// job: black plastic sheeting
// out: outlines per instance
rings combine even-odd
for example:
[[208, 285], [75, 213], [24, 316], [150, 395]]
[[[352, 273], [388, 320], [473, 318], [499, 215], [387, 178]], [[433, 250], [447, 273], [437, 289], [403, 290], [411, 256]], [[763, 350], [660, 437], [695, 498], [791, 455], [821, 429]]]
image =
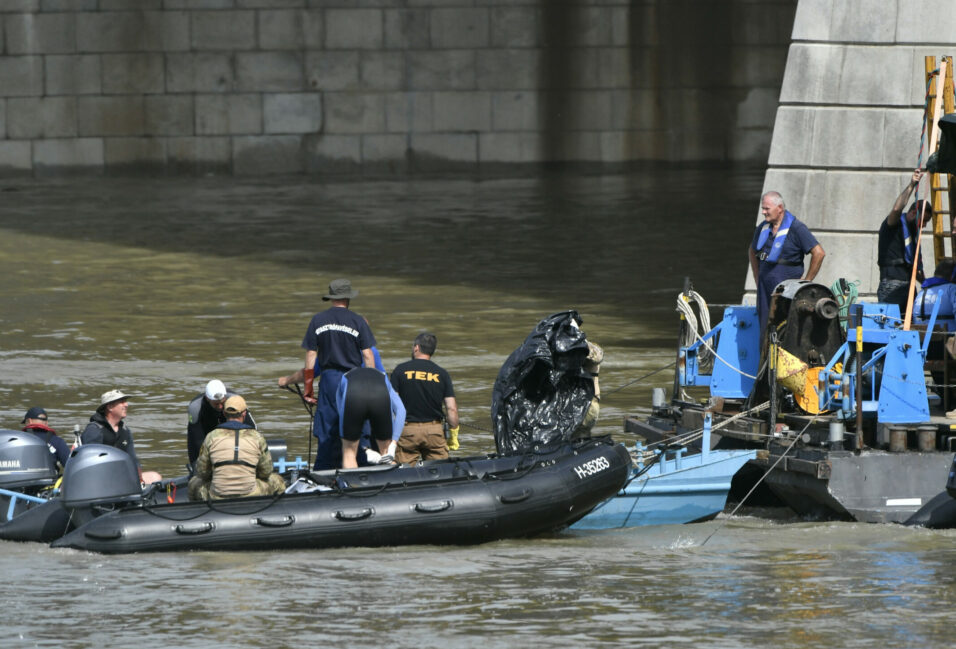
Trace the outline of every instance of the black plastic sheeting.
[[507, 359], [500, 370], [493, 389], [491, 410], [497, 451], [502, 454], [523, 453], [532, 450], [535, 446], [570, 440], [583, 421], [594, 395], [593, 375], [581, 369], [589, 350], [585, 334], [573, 321], [582, 322], [577, 312], [572, 310], [554, 314], [539, 322], [523, 343]]

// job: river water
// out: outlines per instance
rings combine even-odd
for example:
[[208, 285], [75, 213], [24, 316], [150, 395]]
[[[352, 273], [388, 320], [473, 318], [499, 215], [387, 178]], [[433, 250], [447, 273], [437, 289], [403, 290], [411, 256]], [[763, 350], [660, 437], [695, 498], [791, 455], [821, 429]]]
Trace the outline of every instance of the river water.
[[[185, 405], [213, 377], [245, 396], [266, 436], [286, 438], [291, 456], [309, 455], [308, 417], [297, 397], [275, 387], [275, 378], [302, 366], [301, 337], [330, 280], [347, 276], [361, 293], [351, 307], [369, 319], [387, 369], [408, 358], [413, 337], [424, 328], [439, 336], [435, 360], [452, 372], [462, 419], [461, 454], [492, 451], [489, 397], [498, 368], [539, 319], [557, 310], [578, 309], [589, 337], [604, 347], [600, 430], [631, 442], [621, 431], [624, 414], [647, 411], [651, 387], [670, 385], [676, 335], [675, 299], [687, 275], [712, 306], [739, 300], [747, 267], [745, 250], [757, 209], [763, 173], [758, 170], [653, 168], [627, 174], [319, 181], [308, 179], [68, 179], [0, 182], [0, 426], [16, 429], [29, 406], [44, 405], [54, 426], [69, 439], [74, 425], [84, 425], [103, 391], [118, 387], [131, 395], [128, 420], [144, 467], [177, 476], [185, 461]], [[838, 646], [949, 647], [949, 610], [956, 599], [956, 534], [881, 525], [808, 522], [777, 511], [748, 509], [703, 525], [579, 533], [450, 549], [426, 547], [254, 553], [198, 553], [112, 557], [0, 541], [0, 644], [4, 647], [286, 647], [321, 644], [427, 647], [599, 646], [828, 647]]]

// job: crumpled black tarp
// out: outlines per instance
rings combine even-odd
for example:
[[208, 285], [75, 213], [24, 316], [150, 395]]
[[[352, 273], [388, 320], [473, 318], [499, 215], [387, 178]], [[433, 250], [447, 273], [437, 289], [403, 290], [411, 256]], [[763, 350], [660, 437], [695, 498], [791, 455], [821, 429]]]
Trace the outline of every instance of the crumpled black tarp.
[[593, 376], [581, 368], [589, 352], [585, 332], [572, 324], [572, 320], [582, 321], [575, 310], [554, 314], [540, 321], [521, 346], [510, 355], [501, 368], [493, 388], [491, 409], [497, 450], [501, 455], [529, 452], [534, 446], [569, 440], [586, 415], [594, 394]]

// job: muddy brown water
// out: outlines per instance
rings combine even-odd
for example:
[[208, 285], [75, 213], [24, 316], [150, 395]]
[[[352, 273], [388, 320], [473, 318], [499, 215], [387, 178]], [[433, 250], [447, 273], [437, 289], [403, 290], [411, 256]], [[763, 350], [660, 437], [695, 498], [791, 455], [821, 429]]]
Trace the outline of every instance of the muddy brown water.
[[[66, 435], [86, 422], [102, 392], [117, 387], [131, 394], [129, 420], [144, 467], [176, 476], [185, 462], [185, 405], [213, 377], [246, 396], [266, 436], [286, 438], [291, 456], [309, 454], [308, 418], [298, 398], [275, 387], [275, 378], [302, 365], [301, 337], [331, 278], [348, 277], [361, 292], [351, 306], [369, 319], [388, 370], [409, 356], [412, 338], [424, 328], [438, 334], [437, 360], [453, 377], [462, 415], [462, 454], [492, 451], [489, 398], [497, 369], [540, 318], [558, 310], [577, 308], [590, 338], [606, 348], [600, 429], [630, 443], [620, 426], [625, 413], [646, 411], [652, 387], [670, 385], [676, 328], [675, 300], [686, 275], [712, 305], [735, 302], [742, 294], [748, 243], [763, 177], [759, 170], [669, 168], [614, 175], [552, 174], [512, 178], [435, 178], [318, 182], [306, 179], [73, 179], [0, 182], [0, 426], [15, 429], [30, 405], [46, 406], [53, 426]], [[284, 647], [319, 644], [412, 647], [617, 646], [950, 647], [950, 608], [956, 599], [956, 534], [892, 526], [802, 521], [781, 511], [747, 511], [699, 525], [557, 535], [464, 548], [419, 547], [298, 552], [154, 554], [112, 557], [0, 541], [0, 565], [7, 584], [0, 592], [0, 641], [4, 647]]]

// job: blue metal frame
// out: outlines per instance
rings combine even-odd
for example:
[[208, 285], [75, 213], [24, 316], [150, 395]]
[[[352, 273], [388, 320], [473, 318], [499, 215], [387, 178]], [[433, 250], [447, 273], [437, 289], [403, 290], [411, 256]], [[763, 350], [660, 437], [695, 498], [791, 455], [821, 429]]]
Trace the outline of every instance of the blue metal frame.
[[0, 496], [6, 496], [10, 498], [10, 501], [6, 517], [6, 520], [11, 520], [13, 517], [16, 504], [18, 500], [22, 500], [39, 504], [47, 501], [47, 499], [22, 493], [4, 489], [0, 489]]
[[[853, 306], [861, 320], [861, 343], [869, 345], [863, 352], [862, 374], [871, 376], [869, 391], [861, 400], [862, 413], [870, 417], [875, 413], [881, 423], [913, 424], [929, 421], [929, 404], [923, 372], [931, 334], [935, 325], [939, 304], [935, 305], [922, 343], [918, 331], [906, 331], [896, 328], [899, 322], [899, 311], [897, 305], [859, 303]], [[856, 384], [856, 373], [850, 369], [854, 362], [857, 339], [856, 327], [848, 327], [847, 339], [821, 372], [819, 394], [821, 410], [837, 408], [839, 417], [848, 420], [856, 417], [856, 391], [862, 388]], [[838, 372], [834, 369], [837, 363], [842, 363], [842, 371]], [[878, 376], [876, 372], [882, 361], [882, 370]]]
[[[756, 307], [739, 305], [725, 308], [723, 320], [692, 345], [680, 349], [680, 360], [678, 371], [678, 379], [680, 387], [709, 386], [711, 396], [729, 398], [746, 398], [752, 389], [759, 363], [759, 326]], [[705, 342], [715, 337], [717, 341], [715, 349], [717, 357], [714, 361], [712, 375], [700, 374], [699, 359], [700, 349]], [[736, 367], [730, 364], [736, 362]]]

